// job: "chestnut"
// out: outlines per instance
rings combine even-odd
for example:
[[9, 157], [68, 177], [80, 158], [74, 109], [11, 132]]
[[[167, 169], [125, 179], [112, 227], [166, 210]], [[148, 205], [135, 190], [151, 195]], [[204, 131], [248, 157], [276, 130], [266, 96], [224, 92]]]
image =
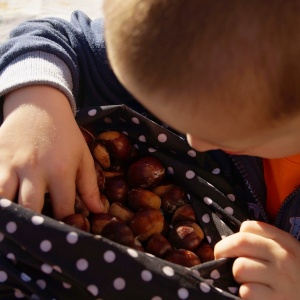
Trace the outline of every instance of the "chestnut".
[[171, 245], [167, 239], [161, 234], [160, 233], [156, 233], [151, 236], [146, 245], [145, 250], [150, 253], [158, 257], [162, 258], [167, 254], [173, 250], [172, 246]]
[[173, 214], [178, 208], [188, 203], [188, 199], [187, 198], [184, 190], [180, 187], [176, 185], [175, 185], [171, 187], [161, 199], [161, 206], [164, 212], [169, 214]]
[[161, 205], [161, 199], [151, 191], [140, 188], [137, 188], [129, 190], [128, 195], [128, 206], [134, 210], [136, 211], [141, 209], [144, 208], [149, 208], [160, 209]]
[[170, 184], [161, 184], [158, 186], [153, 188], [152, 191], [155, 194], [161, 198], [162, 197], [169, 191], [172, 186], [173, 188], [173, 184], [169, 183]]
[[103, 170], [104, 177], [106, 178], [110, 178], [120, 176], [125, 176], [125, 171], [124, 169], [120, 169], [118, 170]]
[[200, 226], [193, 222], [185, 221], [187, 222], [183, 222], [179, 223], [170, 231], [169, 238], [168, 238], [172, 246], [178, 249], [182, 249], [181, 248], [193, 251], [194, 250], [199, 247], [200, 244], [204, 237], [204, 234]]
[[173, 263], [181, 265], [185, 267], [192, 267], [200, 264], [201, 262], [199, 258], [196, 254], [191, 251], [183, 249], [176, 249], [169, 253], [165, 256], [165, 260], [169, 261]]
[[132, 231], [133, 231], [135, 238], [136, 236], [139, 241], [146, 241], [151, 236], [155, 233], [159, 233], [163, 230], [164, 222], [164, 218], [160, 210], [155, 209], [151, 208], [149, 208], [138, 211], [129, 222], [128, 224]]
[[146, 156], [139, 159], [129, 165], [127, 172], [127, 179], [128, 183], [131, 188], [139, 188], [150, 189], [160, 184], [164, 178], [166, 172], [165, 168], [159, 159], [150, 156]]
[[111, 221], [104, 226], [101, 233], [102, 236], [107, 238], [118, 243], [131, 247], [135, 246], [135, 239], [132, 232], [128, 226], [124, 223], [115, 221]]
[[172, 219], [172, 223], [173, 225], [178, 223], [182, 221], [189, 221], [196, 222], [196, 216], [193, 207], [189, 204], [185, 204], [177, 209], [174, 213]]
[[100, 199], [102, 202], [104, 207], [103, 211], [104, 213], [108, 213], [110, 208], [110, 203], [107, 198], [104, 194], [100, 192]]
[[100, 164], [96, 161], [94, 161], [95, 169], [97, 180], [98, 187], [101, 192], [104, 188], [105, 182], [105, 178], [103, 170]]
[[108, 213], [96, 213], [98, 214], [93, 214], [90, 218], [91, 232], [95, 234], [101, 234], [102, 231], [105, 225], [112, 221], [116, 221], [121, 222], [117, 217], [113, 216]]
[[107, 169], [109, 169], [111, 165], [110, 155], [106, 147], [99, 142], [95, 141], [90, 144], [90, 150], [92, 155], [96, 161], [100, 164], [102, 168]]
[[132, 219], [132, 218], [134, 214], [130, 209], [121, 203], [119, 202], [113, 202], [110, 207], [109, 212], [112, 215], [119, 218], [122, 221], [126, 223], [127, 222]]
[[107, 131], [97, 135], [96, 139], [100, 141], [108, 150], [110, 154], [112, 163], [114, 167], [114, 168], [118, 169], [119, 168], [123, 165], [127, 163], [127, 162], [131, 157], [132, 150], [133, 148], [128, 136], [120, 132], [116, 131]]
[[123, 203], [127, 201], [127, 196], [129, 189], [126, 179], [124, 176], [115, 176], [117, 177], [113, 177], [106, 180], [105, 185], [103, 192], [111, 203], [114, 202], [119, 202]]
[[69, 225], [87, 232], [90, 232], [90, 225], [89, 221], [83, 214], [77, 213], [78, 214], [73, 214], [66, 217], [61, 220], [64, 223]]
[[209, 243], [204, 241], [203, 241], [198, 248], [194, 250], [194, 253], [198, 256], [202, 263], [203, 262], [207, 262], [213, 260], [214, 260], [214, 253], [213, 249]]

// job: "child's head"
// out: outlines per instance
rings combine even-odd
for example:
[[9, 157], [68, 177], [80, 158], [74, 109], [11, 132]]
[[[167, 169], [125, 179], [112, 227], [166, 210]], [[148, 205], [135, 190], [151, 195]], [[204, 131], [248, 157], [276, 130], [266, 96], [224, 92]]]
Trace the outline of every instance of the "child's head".
[[107, 0], [104, 4], [106, 39], [109, 58], [113, 69], [121, 82], [143, 105], [168, 124], [182, 132], [187, 133], [192, 146], [201, 151], [220, 148], [228, 151], [265, 157], [280, 157], [300, 153], [300, 140], [297, 129], [300, 124], [300, 34], [300, 5], [298, 1], [275, 0], [271, 2], [258, 0], [247, 1], [235, 0], [225, 1], [183, 0]]

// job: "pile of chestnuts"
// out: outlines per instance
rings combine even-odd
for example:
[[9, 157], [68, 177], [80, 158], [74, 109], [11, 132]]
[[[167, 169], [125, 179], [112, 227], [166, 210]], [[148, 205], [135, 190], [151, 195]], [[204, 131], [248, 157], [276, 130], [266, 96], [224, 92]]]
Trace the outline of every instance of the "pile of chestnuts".
[[72, 226], [107, 238], [121, 244], [138, 250], [147, 252], [166, 260], [187, 267], [191, 267], [210, 260], [214, 259], [212, 247], [206, 242], [203, 231], [198, 224], [194, 211], [187, 198], [186, 193], [183, 188], [176, 184], [167, 176], [165, 167], [160, 160], [152, 156], [142, 156], [132, 143], [126, 134], [116, 131], [107, 131], [96, 135], [81, 126], [82, 133], [88, 145], [94, 160], [100, 194], [105, 207], [105, 211], [97, 214], [89, 212], [78, 195], [75, 199], [75, 214], [65, 217], [62, 221]]

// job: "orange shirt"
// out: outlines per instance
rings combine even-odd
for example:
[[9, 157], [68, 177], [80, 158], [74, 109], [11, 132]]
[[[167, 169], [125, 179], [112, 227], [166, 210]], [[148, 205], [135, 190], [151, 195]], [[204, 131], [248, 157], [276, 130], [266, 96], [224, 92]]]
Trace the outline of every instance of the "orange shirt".
[[288, 195], [296, 189], [300, 184], [300, 153], [299, 155], [291, 156], [286, 158], [278, 159], [264, 159], [263, 161], [265, 182], [266, 182], [267, 192], [266, 211], [271, 220], [275, 221], [274, 220], [282, 203]]

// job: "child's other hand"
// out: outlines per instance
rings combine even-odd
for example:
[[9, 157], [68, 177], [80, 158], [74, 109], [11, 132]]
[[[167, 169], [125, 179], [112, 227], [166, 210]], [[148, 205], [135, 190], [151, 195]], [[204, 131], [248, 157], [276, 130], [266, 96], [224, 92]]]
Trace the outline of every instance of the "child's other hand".
[[250, 300], [267, 300], [271, 299], [273, 300], [300, 299], [300, 287], [299, 283], [300, 261], [300, 243], [291, 235], [273, 226], [261, 222], [253, 221], [246, 221], [241, 225], [240, 232], [227, 237], [215, 245], [215, 258], [234, 257], [238, 257], [233, 264], [233, 274], [237, 282], [241, 284], [240, 291], [240, 298]]
[[47, 191], [51, 195], [54, 217], [60, 219], [74, 213], [74, 206], [76, 190], [90, 210], [94, 212], [101, 212], [103, 207], [99, 194], [93, 160], [85, 141], [76, 123], [68, 101], [62, 93], [52, 87], [44, 86], [31, 86], [14, 91], [7, 95], [4, 104], [4, 121], [0, 129], [0, 196], [13, 200], [17, 196], [18, 203], [37, 212], [41, 212], [44, 202], [44, 196]]

